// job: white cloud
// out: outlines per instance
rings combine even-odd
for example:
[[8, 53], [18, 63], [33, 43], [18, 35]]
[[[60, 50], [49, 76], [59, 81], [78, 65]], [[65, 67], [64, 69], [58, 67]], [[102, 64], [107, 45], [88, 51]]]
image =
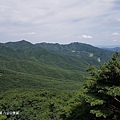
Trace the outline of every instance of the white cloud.
[[117, 42], [117, 40], [113, 40], [113, 42]]
[[120, 18], [115, 18], [114, 20], [118, 22], [120, 22]]
[[[14, 22], [15, 21], [20, 22], [41, 23], [44, 21], [48, 22], [49, 24], [52, 22], [63, 22], [69, 20], [79, 19], [87, 17], [91, 18], [94, 17], [104, 14], [105, 14], [106, 11], [110, 9], [114, 0], [108, 0], [106, 5], [106, 0], [87, 0], [81, 1], [77, 0], [71, 1], [73, 0], [50, 0], [52, 1], [46, 0], [24, 0], [18, 0], [16, 3], [16, 0], [7, 1], [5, 0], [4, 1], [0, 1], [0, 7], [1, 9], [0, 14], [0, 18], [1, 20], [5, 20], [7, 19]], [[102, 10], [101, 8], [102, 6]]]
[[[109, 26], [102, 25], [104, 20], [105, 22], [105, 18], [108, 17], [113, 19], [116, 18], [120, 18], [119, 12], [114, 10], [113, 7], [115, 7], [115, 3], [113, 3], [117, 0], [82, 0], [30, 0], [16, 0], [5, 0], [1, 0], [0, 3], [0, 31], [3, 40], [8, 39], [19, 39], [20, 37], [25, 39], [29, 39], [33, 42], [38, 42], [33, 40], [36, 40], [50, 42], [52, 41], [62, 43], [66, 43], [74, 41], [80, 40], [79, 38], [74, 36], [73, 34], [78, 34], [82, 38], [93, 38], [93, 37], [88, 35], [92, 35], [93, 35], [97, 34], [99, 38], [97, 38], [96, 37], [97, 40], [92, 42], [97, 42], [98, 39], [102, 42], [100, 36], [104, 39], [104, 35], [102, 36], [98, 33], [101, 33], [105, 31], [103, 30], [109, 31], [110, 34], [113, 29], [118, 32], [120, 28], [116, 30], [116, 28], [110, 24], [108, 24]], [[89, 34], [87, 35], [83, 35], [85, 34]], [[35, 34], [38, 33], [39, 31], [39, 34]], [[119, 19], [116, 20], [119, 21]], [[1, 33], [4, 32], [4, 34]], [[120, 22], [115, 22], [118, 23]], [[85, 31], [88, 30], [87, 32]], [[9, 37], [8, 35], [9, 32]]]
[[92, 36], [86, 35], [82, 35], [82, 38], [90, 39], [94, 37]]
[[119, 36], [120, 34], [116, 32], [111, 34], [114, 36]]
[[37, 33], [35, 32], [30, 32], [26, 34], [32, 35], [35, 35]]

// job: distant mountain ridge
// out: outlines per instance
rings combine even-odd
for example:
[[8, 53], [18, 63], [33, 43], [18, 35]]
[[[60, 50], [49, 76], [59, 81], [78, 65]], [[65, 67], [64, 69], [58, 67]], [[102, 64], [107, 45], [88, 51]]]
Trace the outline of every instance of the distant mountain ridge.
[[108, 60], [110, 59], [112, 52], [98, 48], [91, 45], [82, 43], [75, 42], [73, 43], [68, 44], [64, 45], [61, 45], [57, 43], [56, 44], [48, 43], [39, 43], [34, 45], [39, 46], [45, 49], [56, 52], [60, 54], [70, 55], [71, 56], [75, 56], [81, 59], [85, 59], [83, 60], [89, 63], [89, 64], [91, 63], [99, 65], [98, 64], [98, 58], [102, 64], [103, 63]]
[[113, 51], [113, 52], [117, 51], [120, 52], [120, 47], [116, 47], [112, 48], [102, 48], [105, 50]]
[[[75, 69], [79, 69], [78, 65], [82, 66], [82, 64], [88, 64], [75, 57], [76, 58], [72, 57], [71, 57], [67, 55], [68, 56], [64, 55], [55, 53], [57, 52], [50, 51], [46, 49], [35, 45], [28, 42], [24, 40], [25, 41], [13, 42], [9, 42], [1, 45], [4, 46], [0, 49], [1, 51], [0, 53], [4, 55], [8, 55], [7, 56], [23, 60], [36, 61], [34, 62], [38, 61], [45, 64], [49, 64], [51, 65], [63, 67], [62, 66], [65, 68], [65, 66], [69, 66], [68, 68], [72, 69], [77, 68]], [[71, 63], [76, 63], [72, 65]]]
[[27, 49], [34, 46], [33, 44], [25, 40], [20, 40], [22, 41], [14, 42], [8, 42], [4, 44], [5, 46], [15, 49]]
[[[100, 62], [103, 63], [106, 61], [108, 61], [110, 59], [112, 52], [98, 48], [88, 44], [80, 43], [76, 42], [68, 44], [63, 45], [56, 43], [55, 44], [51, 43], [41, 43], [33, 44], [27, 41], [23, 40], [22, 41], [14, 42], [8, 42], [3, 45], [10, 48], [11, 48], [22, 53], [24, 50], [24, 54], [27, 54], [23, 56], [29, 55], [28, 56], [33, 53], [33, 54], [37, 54], [36, 55], [41, 52], [44, 52], [44, 54], [48, 54], [49, 51], [49, 54], [54, 54], [59, 55], [57, 54], [64, 56], [62, 55], [72, 56], [76, 58], [74, 59], [78, 58], [85, 62], [89, 64], [92, 63], [95, 65], [98, 65]], [[45, 53], [46, 52], [48, 53]]]
[[93, 65], [97, 66], [109, 60], [113, 53], [107, 50], [104, 50], [87, 44], [79, 43], [72, 43], [64, 45], [61, 45], [57, 43], [56, 44], [44, 43], [33, 44], [27, 41], [23, 40], [22, 41], [14, 42], [0, 43], [0, 74], [1, 72], [0, 81], [0, 90], [5, 90], [13, 88], [35, 88], [39, 89], [43, 88], [48, 89], [65, 89], [69, 90], [79, 89], [81, 86], [81, 82], [84, 81], [84, 77], [87, 76], [86, 70], [88, 66], [88, 65], [92, 63]]

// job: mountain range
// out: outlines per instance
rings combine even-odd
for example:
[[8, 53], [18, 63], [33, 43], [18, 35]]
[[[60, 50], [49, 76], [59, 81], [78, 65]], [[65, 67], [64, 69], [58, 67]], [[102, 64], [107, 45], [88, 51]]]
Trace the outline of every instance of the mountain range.
[[[87, 70], [90, 64], [94, 65], [96, 69], [102, 64], [109, 61], [114, 52], [107, 50], [101, 49], [88, 44], [85, 44], [76, 42], [62, 45], [57, 43], [56, 44], [50, 43], [41, 43], [33, 44], [27, 41], [23, 40], [22, 41], [14, 42], [0, 43], [0, 120], [33, 120], [75, 120], [85, 118], [90, 119], [86, 115], [89, 111], [89, 105], [86, 106], [85, 99], [84, 101], [83, 96], [87, 96], [85, 94], [86, 89], [85, 87], [86, 79], [90, 78], [90, 77], [86, 70]], [[90, 84], [93, 84], [93, 82], [89, 81]]]
[[103, 49], [115, 52], [116, 51], [120, 52], [120, 47], [107, 48], [108, 47], [104, 48]]
[[23, 40], [22, 41], [14, 42], [0, 43], [0, 88], [2, 91], [7, 90], [13, 88], [22, 88], [51, 89], [72, 89], [70, 90], [79, 89], [81, 86], [81, 82], [84, 81], [85, 76], [87, 76], [86, 70], [90, 64], [97, 66], [103, 63], [108, 61], [111, 57], [113, 53], [107, 50], [101, 49], [88, 44], [79, 43], [77, 42], [63, 45], [56, 43], [57, 44], [47, 43], [41, 43], [33, 44], [27, 41]]

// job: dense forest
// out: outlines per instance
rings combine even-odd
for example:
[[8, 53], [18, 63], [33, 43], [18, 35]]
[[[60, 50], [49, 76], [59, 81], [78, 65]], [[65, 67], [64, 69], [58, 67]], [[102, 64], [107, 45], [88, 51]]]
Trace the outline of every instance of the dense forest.
[[119, 58], [120, 56], [118, 52], [114, 53], [110, 51], [101, 49], [87, 44], [79, 43], [73, 43], [64, 45], [56, 44], [43, 43], [33, 44], [24, 40], [17, 42], [0, 43], [0, 120], [120, 120], [120, 63]]

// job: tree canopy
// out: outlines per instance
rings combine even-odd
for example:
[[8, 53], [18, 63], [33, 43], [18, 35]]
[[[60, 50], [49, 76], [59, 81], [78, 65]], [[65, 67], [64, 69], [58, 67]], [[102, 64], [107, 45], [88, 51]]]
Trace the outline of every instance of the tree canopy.
[[86, 84], [84, 90], [85, 88], [87, 92], [85, 96], [85, 101], [89, 104], [91, 108], [90, 109], [90, 115], [93, 119], [98, 120], [112, 120], [112, 119], [116, 120], [120, 120], [120, 59], [119, 61], [120, 54], [117, 52], [116, 52], [111, 59], [106, 63], [102, 65], [97, 69], [95, 69], [91, 64], [87, 71], [90, 73], [90, 77], [88, 78], [87, 79]]

